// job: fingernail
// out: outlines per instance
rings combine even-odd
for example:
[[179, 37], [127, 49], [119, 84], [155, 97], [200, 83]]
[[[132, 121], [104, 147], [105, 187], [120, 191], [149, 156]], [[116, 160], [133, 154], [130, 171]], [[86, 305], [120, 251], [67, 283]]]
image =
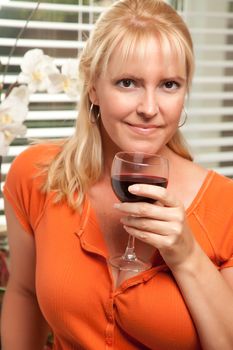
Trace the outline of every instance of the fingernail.
[[128, 190], [131, 192], [138, 192], [140, 189], [141, 188], [137, 185], [133, 185], [129, 186]]
[[120, 208], [120, 203], [114, 203], [113, 207], [116, 208]]

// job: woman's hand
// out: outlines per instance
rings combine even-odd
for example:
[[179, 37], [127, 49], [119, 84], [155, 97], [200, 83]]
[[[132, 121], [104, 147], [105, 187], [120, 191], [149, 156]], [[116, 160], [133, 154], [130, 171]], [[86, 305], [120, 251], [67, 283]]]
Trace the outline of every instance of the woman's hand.
[[182, 203], [169, 193], [168, 190], [158, 186], [143, 184], [129, 186], [129, 191], [134, 194], [154, 199], [156, 203], [150, 204], [145, 202], [129, 203], [120, 203], [114, 206], [127, 215], [125, 215], [121, 220], [125, 229], [128, 233], [158, 249], [164, 260], [171, 269], [176, 267], [181, 264], [187, 262], [193, 251], [195, 244], [195, 240], [187, 225], [185, 211]]

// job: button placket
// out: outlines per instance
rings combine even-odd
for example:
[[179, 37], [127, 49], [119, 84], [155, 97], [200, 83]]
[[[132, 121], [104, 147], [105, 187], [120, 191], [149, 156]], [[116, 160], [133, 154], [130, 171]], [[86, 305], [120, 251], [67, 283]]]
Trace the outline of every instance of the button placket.
[[114, 299], [111, 295], [106, 306], [106, 313], [107, 323], [105, 335], [106, 349], [109, 349], [113, 347], [114, 333], [115, 322], [114, 321]]

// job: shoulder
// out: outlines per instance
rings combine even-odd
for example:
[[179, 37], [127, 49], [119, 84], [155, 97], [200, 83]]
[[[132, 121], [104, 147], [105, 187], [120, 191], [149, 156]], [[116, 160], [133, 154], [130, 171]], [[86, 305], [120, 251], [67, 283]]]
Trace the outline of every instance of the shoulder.
[[209, 219], [210, 223], [209, 225], [213, 226], [213, 224], [220, 225], [223, 227], [227, 228], [229, 225], [232, 226], [231, 233], [233, 229], [233, 208], [232, 204], [233, 198], [233, 180], [229, 178], [212, 171], [209, 174], [206, 181], [206, 190], [203, 202], [205, 210], [209, 215]]
[[28, 147], [15, 158], [10, 168], [10, 172], [12, 172], [16, 170], [20, 172], [32, 174], [30, 173], [36, 173], [38, 170], [40, 165], [45, 164], [51, 162], [54, 158], [59, 152], [60, 151], [60, 147], [58, 145], [54, 144], [37, 144]]
[[[202, 234], [205, 235], [215, 254], [215, 260], [217, 260], [218, 264], [224, 266], [224, 264], [232, 258], [233, 252], [233, 208], [232, 204], [233, 196], [233, 180], [217, 173], [210, 170], [201, 189], [193, 213], [203, 229]], [[203, 241], [204, 237], [198, 237]]]
[[233, 207], [231, 204], [233, 197], [233, 180], [218, 173], [214, 171], [210, 170], [207, 174], [205, 178], [195, 201], [195, 209], [200, 213], [205, 214], [215, 222], [214, 218], [219, 215], [223, 215], [224, 217], [228, 216], [232, 217], [233, 213]]
[[29, 147], [18, 155], [13, 161], [10, 168], [8, 174], [7, 172], [5, 187], [10, 187], [14, 188], [16, 185], [23, 186], [33, 184], [39, 184], [39, 182], [41, 186], [45, 175], [42, 176], [43, 165], [49, 164], [59, 152], [60, 148], [58, 145], [52, 144], [36, 144]]
[[11, 204], [19, 220], [27, 230], [27, 231], [32, 232], [36, 224], [38, 218], [51, 194], [44, 194], [41, 189], [44, 181], [44, 174], [42, 171], [41, 165], [51, 162], [59, 151], [60, 147], [54, 144], [37, 144], [29, 147], [19, 155], [14, 160], [7, 175], [4, 188], [4, 196]]
[[38, 144], [30, 146], [16, 157], [12, 163], [9, 171], [6, 177], [5, 187], [11, 192], [15, 193], [18, 191], [22, 192], [26, 190], [31, 191], [33, 187], [41, 187], [43, 183], [46, 174], [43, 170], [43, 166], [50, 163], [56, 156], [59, 152], [60, 146], [50, 143], [52, 144]]
[[[232, 179], [222, 175], [213, 171], [210, 171], [207, 176], [206, 183], [206, 198], [216, 207], [223, 206], [227, 206], [228, 203], [229, 205], [229, 201], [232, 201], [233, 197], [233, 181]], [[233, 208], [231, 205], [229, 209], [233, 212]]]

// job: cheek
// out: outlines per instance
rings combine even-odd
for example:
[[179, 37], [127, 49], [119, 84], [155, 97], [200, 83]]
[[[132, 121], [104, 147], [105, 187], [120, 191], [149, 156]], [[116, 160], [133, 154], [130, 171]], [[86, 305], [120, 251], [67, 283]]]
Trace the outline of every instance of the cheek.
[[113, 123], [119, 120], [121, 120], [128, 116], [134, 109], [135, 101], [130, 101], [130, 99], [125, 97], [123, 98], [117, 94], [116, 94], [108, 96], [107, 94], [103, 100], [99, 99], [99, 103], [102, 117], [103, 121], [106, 121], [106, 123]]
[[104, 126], [107, 127], [108, 125], [113, 127], [115, 123], [117, 123], [121, 118], [120, 119], [119, 107], [117, 104], [111, 103], [113, 104], [108, 104], [100, 105], [101, 115], [101, 119]]
[[179, 122], [182, 112], [184, 105], [184, 98], [182, 97], [178, 97], [180, 98], [173, 98], [170, 100], [165, 98], [161, 107], [163, 112], [163, 115], [167, 117], [167, 122], [169, 123], [176, 124]]

